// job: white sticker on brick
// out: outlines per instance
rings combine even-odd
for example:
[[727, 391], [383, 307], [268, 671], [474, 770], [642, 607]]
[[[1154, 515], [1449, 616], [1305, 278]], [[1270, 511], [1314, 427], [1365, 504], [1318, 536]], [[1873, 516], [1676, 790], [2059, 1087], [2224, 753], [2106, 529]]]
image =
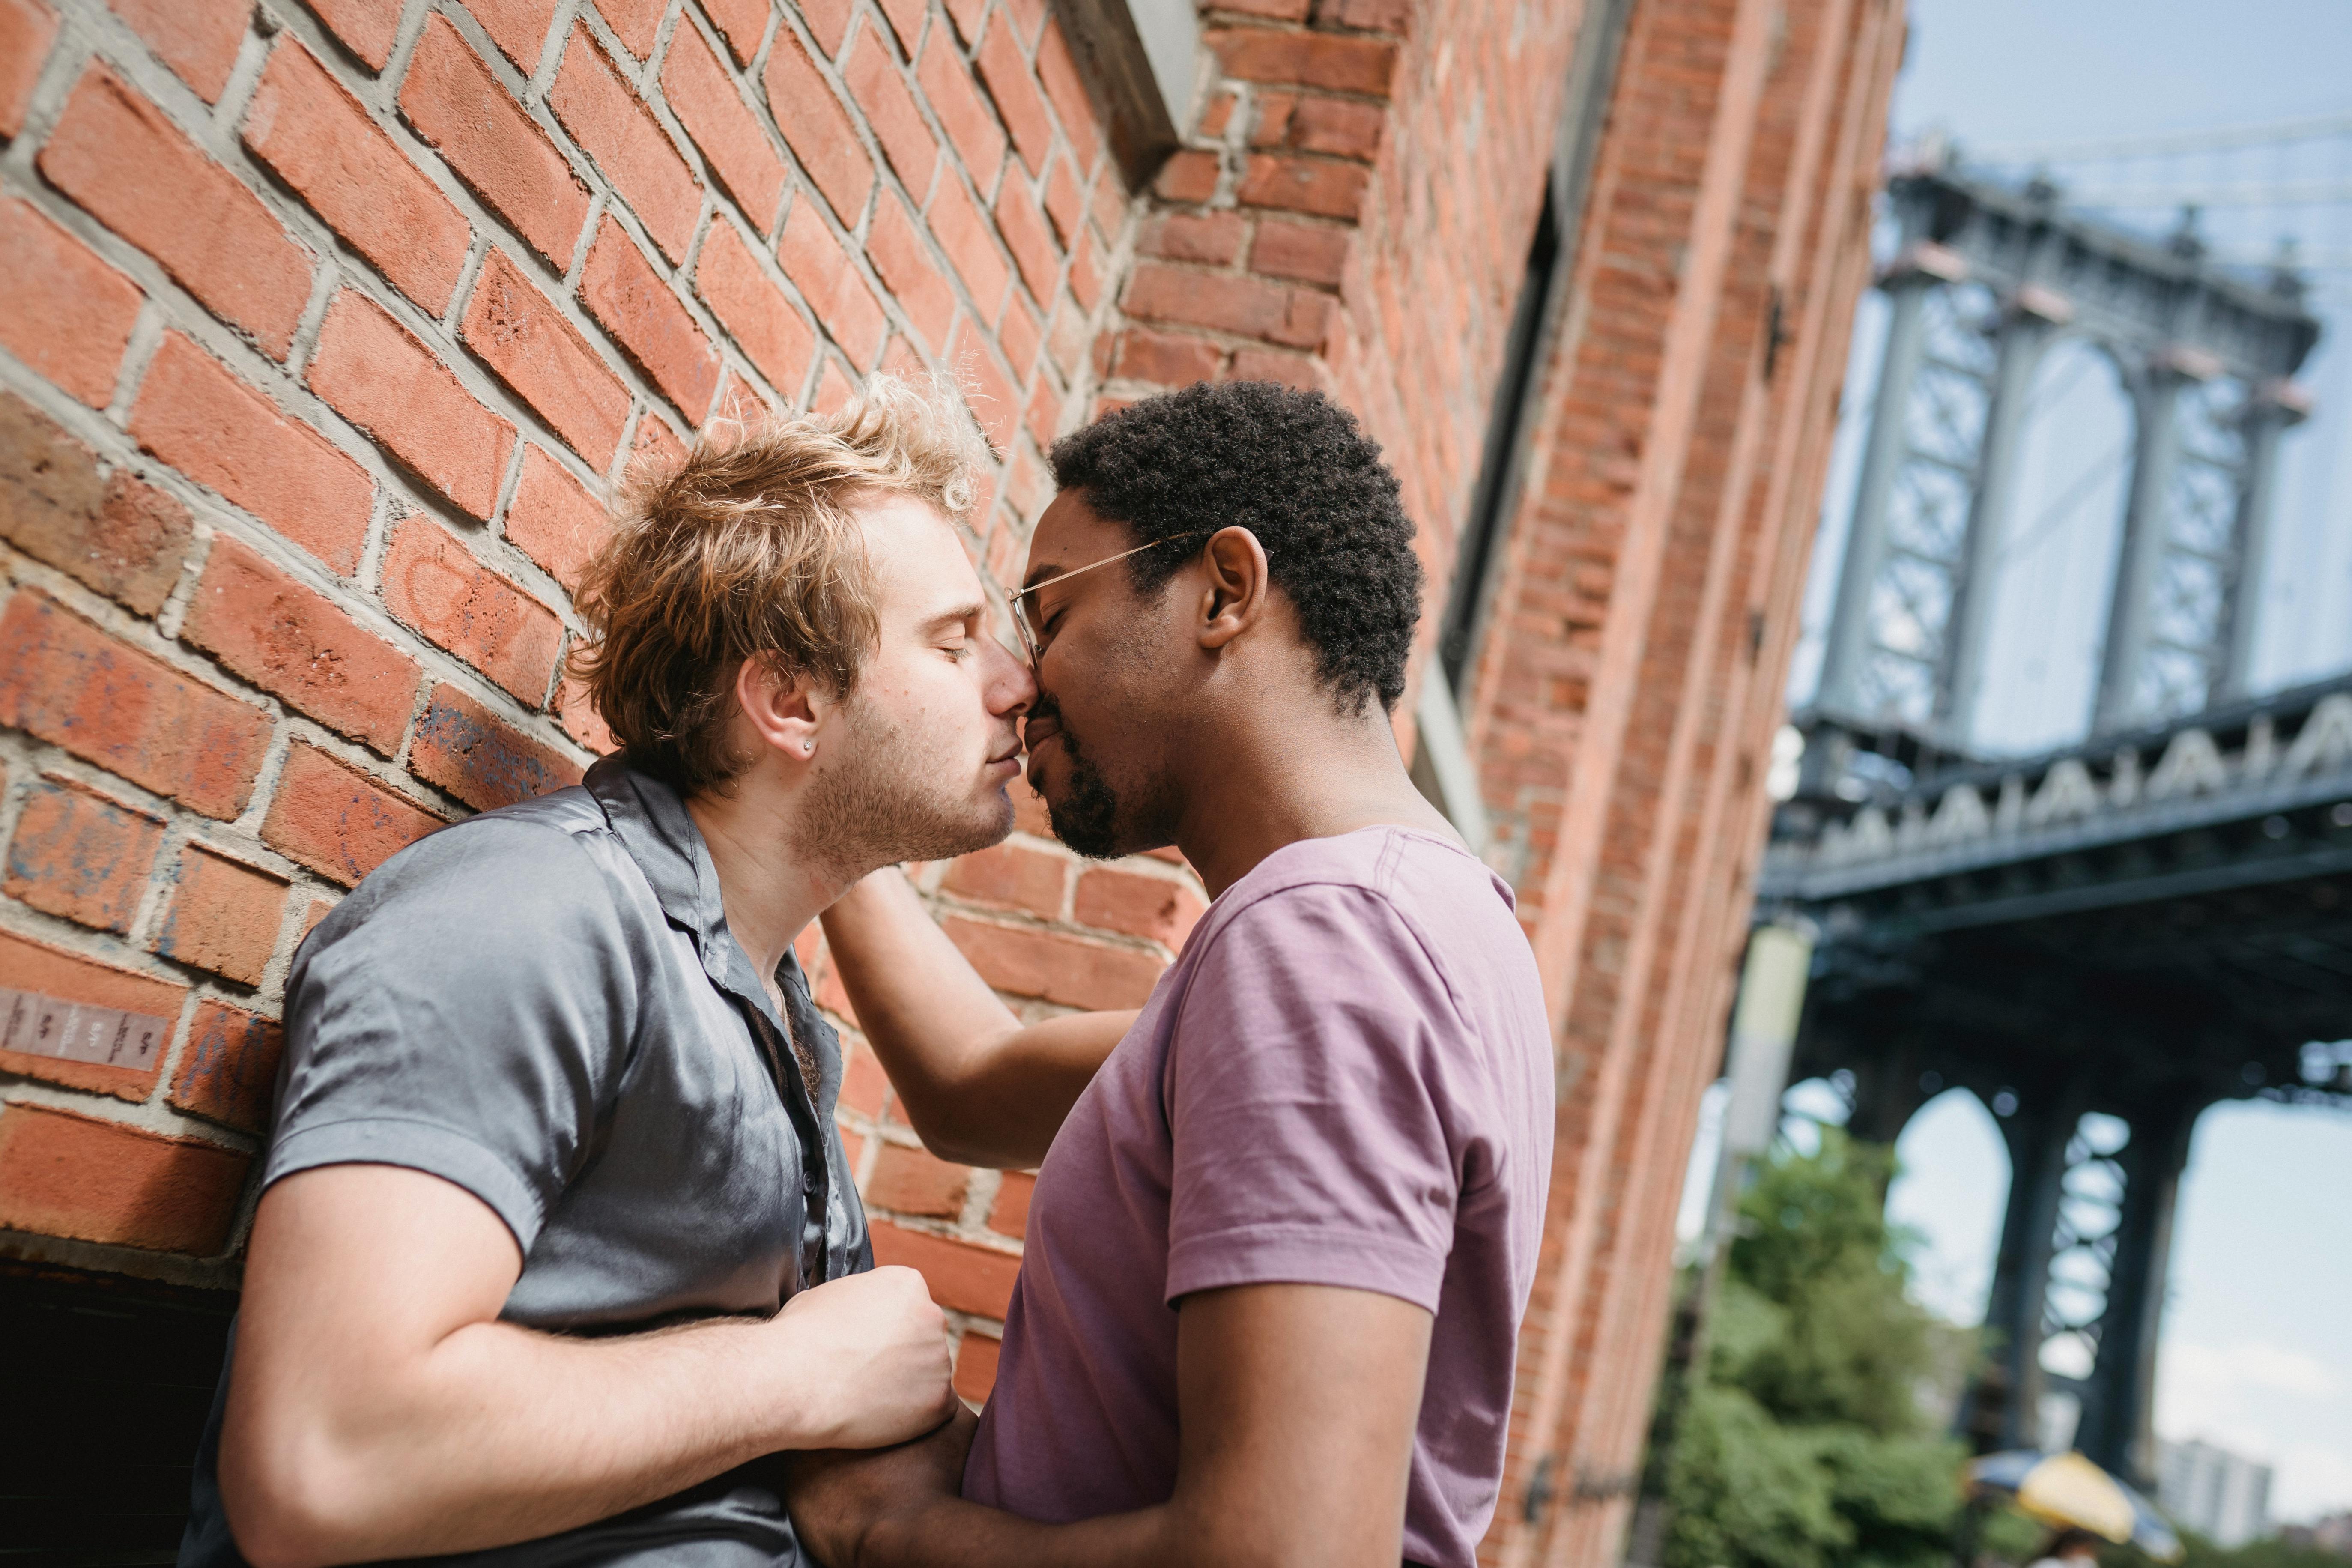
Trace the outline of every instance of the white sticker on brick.
[[38, 994], [0, 988], [0, 1048], [58, 1058], [142, 1069], [153, 1066], [170, 1033], [170, 1021], [162, 1018]]

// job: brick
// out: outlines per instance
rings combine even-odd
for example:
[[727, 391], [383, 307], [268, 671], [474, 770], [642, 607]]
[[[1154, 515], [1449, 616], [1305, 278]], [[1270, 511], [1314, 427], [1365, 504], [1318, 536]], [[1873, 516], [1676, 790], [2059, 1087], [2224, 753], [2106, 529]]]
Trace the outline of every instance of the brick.
[[945, 0], [946, 8], [958, 36], [968, 45], [977, 35], [985, 9], [986, 0]]
[[772, 11], [771, 0], [702, 0], [702, 5], [740, 64], [748, 64], [756, 54], [767, 29]]
[[259, 710], [190, 679], [152, 655], [120, 641], [36, 590], [19, 589], [0, 616], [0, 723], [25, 730], [160, 795], [169, 795], [200, 813], [225, 820], [236, 817], [248, 797], [267, 745], [269, 720]]
[[972, 75], [943, 29], [928, 38], [917, 66], [918, 83], [932, 111], [961, 159], [975, 188], [984, 193], [992, 189], [1009, 148], [1006, 135], [982, 95]]
[[468, 9], [495, 44], [526, 79], [535, 73], [557, 6], [557, 0], [467, 0]]
[[888, 162], [908, 191], [919, 200], [929, 190], [938, 161], [938, 145], [888, 47], [874, 28], [862, 29], [841, 61], [844, 82], [882, 146]]
[[105, 477], [89, 449], [14, 395], [0, 393], [0, 538], [144, 616], [153, 616], [175, 585], [193, 531], [186, 509], [173, 499], [122, 471]]
[[1297, 100], [1287, 121], [1282, 143], [1303, 153], [1336, 155], [1370, 161], [1378, 154], [1386, 121], [1385, 112], [1377, 105], [1351, 100], [1309, 97]]
[[1066, 249], [1074, 245], [1083, 222], [1086, 204], [1084, 194], [1067, 159], [1056, 159], [1049, 171], [1043, 196], [1044, 207], [1052, 224], [1057, 243]]
[[887, 318], [860, 272], [811, 204], [796, 201], [786, 221], [777, 253], [781, 266], [816, 315], [820, 325], [858, 368], [871, 367], [887, 331]]
[[1397, 46], [1389, 39], [1258, 28], [1207, 30], [1202, 40], [1217, 54], [1225, 76], [1247, 81], [1316, 88], [1385, 98], [1389, 94], [1397, 58]]
[[44, 0], [0, 0], [0, 136], [13, 138], [21, 131], [34, 89], [59, 29], [58, 14]]
[[[796, 159], [845, 229], [856, 227], [877, 180], [871, 161], [861, 146], [847, 113], [795, 36], [788, 30], [778, 37], [762, 76], [768, 101], [777, 125]], [[763, 231], [773, 219], [772, 208], [761, 221]]]
[[609, 468], [620, 443], [631, 408], [631, 395], [600, 353], [502, 250], [490, 249], [467, 304], [460, 337], [506, 384], [535, 410], [562, 438], [600, 472]]
[[275, 49], [247, 110], [243, 132], [244, 143], [289, 185], [345, 240], [407, 297], [436, 317], [445, 310], [463, 268], [471, 238], [470, 226], [451, 201], [405, 157], [354, 99], [297, 42], [289, 37]]
[[583, 687], [568, 677], [560, 682], [556, 702], [557, 717], [568, 735], [579, 745], [602, 757], [622, 749]]
[[1159, 215], [1147, 221], [1137, 243], [1141, 255], [1221, 267], [1230, 266], [1238, 255], [1248, 226], [1238, 214], [1227, 211], [1195, 214], [1177, 212]]
[[551, 748], [520, 733], [451, 686], [435, 689], [430, 706], [418, 723], [410, 755], [413, 773], [483, 811], [532, 797], [580, 782], [581, 767]]
[[331, 303], [307, 374], [310, 388], [433, 489], [475, 518], [487, 519], [493, 509], [515, 435], [513, 426], [476, 401], [433, 353], [366, 297], [346, 288]]
[[1024, 412], [1024, 423], [1032, 438], [1042, 448], [1050, 448], [1058, 428], [1064, 395], [1048, 375], [1034, 378], [1029, 401]]
[[945, 1309], [1001, 1320], [1009, 1302], [1020, 1263], [1017, 1257], [877, 1220], [872, 1224], [870, 1231], [877, 1265], [913, 1267], [923, 1274], [935, 1301]]
[[0, 1111], [0, 1226], [43, 1235], [206, 1258], [226, 1247], [251, 1156], [195, 1140], [168, 1137], [50, 1107], [15, 1102]]
[[1095, 1011], [1139, 1007], [1150, 991], [1162, 966], [1158, 960], [1143, 952], [1089, 942], [1059, 933], [989, 924], [952, 915], [941, 921], [942, 928], [993, 989]]
[[1019, 1240], [1025, 1240], [1026, 1223], [1036, 1178], [1032, 1173], [1006, 1172], [1003, 1176], [999, 1191], [992, 1203], [987, 1221], [990, 1229]]
[[115, 232], [148, 254], [214, 314], [247, 333], [271, 357], [283, 360], [310, 295], [313, 259], [288, 233], [257, 196], [173, 126], [163, 112], [103, 67], [93, 66], [78, 83], [37, 162], [42, 176]]
[[476, 560], [448, 531], [428, 518], [415, 517], [404, 521], [394, 536], [383, 564], [384, 604], [397, 618], [480, 670], [524, 702], [535, 708], [544, 702], [562, 642], [562, 625], [553, 613]]
[[1047, 919], [1057, 919], [1061, 913], [1069, 863], [1064, 855], [1006, 844], [962, 856], [951, 863], [942, 884], [943, 890], [956, 896], [1004, 907], [1021, 909]]
[[696, 289], [769, 384], [788, 398], [798, 395], [815, 353], [815, 335], [779, 284], [772, 280], [733, 224], [722, 219], [713, 224], [696, 267]]
[[163, 827], [161, 819], [106, 797], [69, 779], [35, 784], [25, 799], [8, 852], [0, 890], [31, 907], [100, 930], [127, 933], [161, 846]]
[[1028, 383], [1042, 341], [1042, 330], [1035, 309], [1016, 295], [999, 325], [999, 343], [1017, 382]]
[[198, 1002], [188, 1033], [188, 1042], [166, 1097], [178, 1109], [251, 1134], [265, 1132], [271, 1118], [277, 1069], [282, 1053], [283, 1031], [277, 1022], [209, 998]]
[[1171, 156], [1154, 179], [1154, 195], [1166, 201], [1196, 205], [1208, 202], [1215, 194], [1222, 166], [1219, 155], [1213, 152], [1186, 148]]
[[623, 45], [638, 61], [646, 58], [657, 41], [659, 25], [667, 9], [667, 0], [595, 0], [595, 8]]
[[380, 72], [388, 62], [397, 37], [404, 0], [303, 0], [341, 44], [374, 71]]
[[1197, 892], [1182, 882], [1107, 868], [1087, 868], [1079, 878], [1074, 907], [1075, 917], [1080, 924], [1148, 939], [1172, 948], [1179, 948], [1206, 906]]
[[969, 316], [963, 316], [952, 334], [945, 359], [962, 386], [969, 407], [993, 449], [1001, 456], [1011, 452], [1023, 405], [1016, 389], [989, 351], [986, 335]]
[[154, 951], [169, 960], [217, 973], [246, 985], [258, 984], [273, 951], [283, 918], [288, 888], [287, 880], [195, 845], [182, 849], [177, 879], [164, 920], [154, 939]]
[[1305, 21], [1310, 9], [1308, 0], [1219, 0], [1218, 9], [1224, 12], [1274, 20], [1301, 22]]
[[[764, 234], [774, 226], [785, 184], [786, 169], [740, 93], [734, 79], [690, 20], [675, 30], [662, 70], [661, 86], [666, 101], [709, 162], [714, 176]], [[786, 52], [781, 40], [774, 56]]]
[[902, 54], [910, 60], [915, 58], [928, 7], [923, 0], [879, 0], [879, 5], [898, 39]]
[[560, 272], [568, 268], [589, 209], [589, 194], [544, 132], [520, 107], [446, 17], [433, 13], [411, 58], [398, 100], [401, 114], [420, 137], [438, 152], [462, 183], [511, 226]]
[[701, 206], [701, 187], [664, 130], [601, 50], [584, 25], [577, 25], [568, 44], [560, 72], [549, 94], [549, 105], [578, 145], [598, 166], [665, 255], [674, 263], [683, 259], [691, 242]]
[[886, 195], [877, 205], [866, 245], [867, 254], [886, 287], [920, 335], [927, 349], [935, 353], [943, 348], [955, 310], [954, 289], [932, 258], [917, 224], [896, 195]]
[[[890, 1092], [889, 1081], [869, 1047], [860, 1044], [851, 1050], [845, 1064], [839, 1104], [845, 1110], [868, 1117], [879, 1117]], [[854, 1016], [827, 998], [826, 992], [839, 992], [838, 1001], [845, 1004], [846, 996], [830, 965], [826, 964], [819, 980], [818, 1002], [846, 1020]]]
[[358, 770], [307, 743], [297, 742], [289, 748], [261, 832], [263, 841], [289, 858], [345, 887], [353, 886], [394, 852], [444, 825], [441, 819], [377, 784]]
[[243, 509], [343, 575], [355, 569], [366, 539], [375, 485], [360, 465], [310, 427], [290, 418], [184, 337], [168, 332], [147, 369], [128, 426], [140, 447]]
[[802, 23], [823, 53], [830, 58], [838, 52], [854, 12], [854, 0], [803, 0], [795, 7]]
[[1250, 277], [1186, 271], [1153, 263], [1141, 263], [1136, 268], [1127, 291], [1126, 309], [1136, 318], [1202, 326], [1304, 349], [1319, 349], [1328, 337], [1334, 305], [1329, 297], [1285, 287]]
[[1362, 31], [1384, 33], [1402, 37], [1409, 33], [1412, 15], [1412, 0], [1318, 0], [1315, 21], [1319, 25], [1339, 26]]
[[1003, 0], [999, 12], [1008, 19], [1016, 31], [1018, 40], [1024, 49], [1034, 49], [1038, 32], [1046, 16], [1047, 0]]
[[1061, 256], [1044, 212], [1024, 182], [1015, 179], [1005, 181], [994, 210], [998, 229], [1032, 298], [1041, 303], [1051, 300], [1059, 268]]
[[1094, 168], [1101, 149], [1092, 100], [1058, 19], [1049, 19], [1039, 39], [1036, 54], [1036, 76], [1054, 109], [1081, 171]]
[[1236, 195], [1244, 206], [1269, 207], [1351, 220], [1358, 217], [1369, 185], [1370, 169], [1362, 164], [1322, 159], [1260, 154], [1250, 157]]
[[227, 670], [283, 699], [289, 705], [387, 757], [395, 754], [413, 710], [420, 670], [417, 662], [381, 637], [362, 627], [331, 599], [303, 585], [239, 541], [217, 538], [191, 603], [182, 638], [215, 656]]
[[961, 1214], [971, 1169], [940, 1161], [921, 1149], [886, 1143], [882, 1148], [864, 1197], [870, 1208], [929, 1217], [952, 1218]]
[[604, 507], [565, 471], [558, 462], [536, 446], [526, 445], [519, 482], [506, 513], [505, 534], [570, 593], [576, 594], [584, 568], [610, 534], [610, 521]]
[[688, 451], [684, 442], [659, 414], [648, 406], [641, 415], [632, 438], [631, 461], [633, 469], [648, 462], [671, 468], [684, 460]]
[[1221, 90], [1213, 93], [1200, 117], [1194, 132], [1200, 138], [1220, 142], [1224, 137], [1238, 100], [1237, 94], [1230, 90]]
[[992, 1391], [1001, 1355], [1001, 1340], [969, 1330], [961, 1336], [958, 1343], [951, 1384], [959, 1397], [976, 1405], [984, 1403]]
[[112, 9], [180, 79], [188, 84], [208, 104], [216, 102], [233, 68], [251, 16], [252, 0], [109, 0]]
[[1249, 266], [1255, 272], [1333, 288], [1342, 281], [1353, 232], [1346, 228], [1317, 226], [1268, 218], [1260, 221], [1251, 249]]
[[847, 405], [855, 393], [855, 385], [837, 358], [827, 356], [818, 384], [810, 400], [810, 410], [829, 416], [839, 412]]
[[[0, 1071], [135, 1101], [146, 1100], [161, 1073], [167, 1039], [183, 1006], [188, 986], [98, 962], [0, 931], [0, 974], [17, 996], [0, 995]], [[62, 1014], [56, 1004], [74, 1005], [102, 1016]], [[78, 1047], [62, 1047], [58, 1032], [79, 1036]], [[75, 1048], [76, 1055], [57, 1055], [60, 1048]]]
[[1235, 351], [1229, 379], [1273, 382], [1302, 390], [1325, 390], [1321, 360], [1303, 354], [1244, 347]]
[[1033, 175], [1042, 172], [1053, 138], [1053, 123], [1010, 25], [1001, 20], [990, 26], [973, 59], [979, 75], [1022, 158]]
[[0, 342], [38, 374], [91, 407], [102, 408], [110, 401], [119, 366], [143, 296], [134, 284], [28, 204], [14, 199], [0, 201]]
[[961, 278], [984, 321], [992, 324], [999, 317], [1012, 273], [998, 247], [996, 233], [986, 216], [975, 205], [960, 180], [943, 179], [929, 210], [929, 224], [957, 275]]
[[676, 295], [619, 225], [607, 216], [584, 267], [580, 286], [581, 299], [592, 315], [607, 329], [625, 353], [693, 424], [699, 424], [710, 409], [718, 387], [720, 363], [717, 351]]

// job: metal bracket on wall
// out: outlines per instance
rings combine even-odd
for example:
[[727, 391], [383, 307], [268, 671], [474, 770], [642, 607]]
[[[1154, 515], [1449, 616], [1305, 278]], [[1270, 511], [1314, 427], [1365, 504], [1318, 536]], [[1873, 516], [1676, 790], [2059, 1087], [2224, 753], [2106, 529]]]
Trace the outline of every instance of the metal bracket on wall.
[[1104, 110], [1111, 146], [1130, 192], [1143, 189], [1191, 128], [1198, 76], [1200, 40], [1197, 13], [1191, 0], [1055, 0], [1055, 7]]

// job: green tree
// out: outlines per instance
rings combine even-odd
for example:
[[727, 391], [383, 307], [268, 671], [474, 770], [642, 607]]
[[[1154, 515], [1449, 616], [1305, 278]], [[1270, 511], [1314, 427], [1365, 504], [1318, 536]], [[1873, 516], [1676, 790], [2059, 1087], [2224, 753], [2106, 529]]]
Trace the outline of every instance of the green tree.
[[1780, 1148], [1748, 1190], [1712, 1321], [1709, 1366], [1685, 1410], [1665, 1482], [1672, 1520], [1664, 1545], [1664, 1568], [1934, 1568], [1948, 1561], [1961, 1500], [1962, 1445], [1936, 1430], [1921, 1411], [1916, 1390], [1934, 1370], [1936, 1321], [1906, 1297], [1909, 1237], [1887, 1226], [1882, 1202], [1893, 1156], [1825, 1127], [1814, 1154]]

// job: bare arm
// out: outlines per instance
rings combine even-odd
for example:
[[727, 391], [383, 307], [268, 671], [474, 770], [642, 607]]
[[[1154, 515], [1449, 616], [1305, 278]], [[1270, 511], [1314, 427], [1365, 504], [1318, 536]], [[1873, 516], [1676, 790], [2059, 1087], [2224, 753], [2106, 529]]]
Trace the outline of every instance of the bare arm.
[[953, 1490], [968, 1431], [959, 1426], [884, 1455], [803, 1461], [791, 1500], [803, 1540], [829, 1568], [1347, 1568], [1401, 1560], [1404, 1503], [1433, 1320], [1424, 1310], [1387, 1295], [1330, 1287], [1267, 1284], [1202, 1292], [1183, 1301], [1179, 1325], [1180, 1475], [1167, 1504], [1067, 1525], [1044, 1525], [957, 1499]]
[[732, 1319], [635, 1336], [574, 1340], [498, 1321], [522, 1262], [514, 1236], [486, 1204], [442, 1178], [395, 1166], [323, 1166], [280, 1180], [265, 1194], [254, 1226], [220, 1455], [223, 1500], [236, 1542], [257, 1568], [295, 1568], [486, 1548], [536, 1538], [614, 1515], [782, 1448], [892, 1444], [936, 1427], [952, 1410], [942, 1318], [912, 1269], [884, 1269], [803, 1291], [772, 1320]]
[[962, 1163], [1024, 1169], [1040, 1163], [1072, 1104], [1136, 1017], [1133, 1012], [1075, 1014], [1024, 1026], [1000, 1001], [924, 909], [910, 885], [896, 868], [885, 868], [851, 889], [823, 917], [828, 947], [866, 1034], [906, 1108], [911, 1124], [936, 1155]]

